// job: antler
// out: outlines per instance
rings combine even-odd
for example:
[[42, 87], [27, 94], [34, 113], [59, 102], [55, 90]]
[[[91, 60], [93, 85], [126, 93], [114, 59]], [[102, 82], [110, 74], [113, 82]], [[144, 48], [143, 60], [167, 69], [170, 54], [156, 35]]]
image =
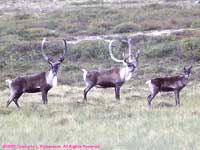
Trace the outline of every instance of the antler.
[[63, 54], [60, 58], [59, 60], [62, 62], [63, 60], [64, 62], [64, 58], [68, 48], [67, 45], [67, 43], [65, 39], [63, 39], [65, 45], [65, 49], [63, 50]]
[[124, 61], [125, 60], [120, 60], [114, 57], [114, 56], [112, 52], [112, 43], [116, 40], [112, 40], [110, 41], [109, 42], [109, 53], [111, 57], [111, 59], [115, 61], [116, 62], [118, 62], [123, 63]]
[[128, 52], [129, 55], [128, 56], [130, 62], [132, 57], [130, 56], [132, 56], [131, 47], [131, 40], [133, 39], [129, 38], [128, 39], [128, 48], [129, 54]]
[[140, 49], [139, 49], [136, 54], [135, 57], [137, 60], [140, 54]]
[[190, 62], [190, 66], [192, 66], [194, 62], [194, 50], [192, 44], [189, 45], [191, 51]]
[[127, 57], [123, 60], [127, 63], [133, 63], [136, 68], [137, 64], [137, 63], [140, 52], [140, 50], [137, 51], [137, 53], [132, 53], [131, 40], [133, 40], [129, 37], [127, 41], [128, 45], [128, 55], [129, 53], [128, 57]]
[[129, 60], [130, 62], [133, 57], [136, 59], [139, 57], [140, 52], [139, 48], [136, 54], [135, 52], [133, 55], [132, 50], [132, 46], [131, 48], [132, 44], [131, 46], [131, 40], [133, 39], [129, 38], [128, 37], [128, 42], [127, 42], [129, 47], [128, 48], [129, 53], [128, 58], [129, 56]]
[[43, 58], [47, 61], [49, 61], [49, 57], [44, 53], [44, 49], [43, 49], [45, 41], [46, 41], [46, 37], [45, 39], [44, 37], [41, 45], [41, 50]]
[[124, 58], [125, 61], [125, 58], [127, 62], [127, 58], [129, 58], [129, 62], [130, 60], [131, 62], [133, 55], [131, 51], [132, 47], [131, 48], [132, 44], [131, 46], [131, 40], [132, 40], [129, 36], [129, 38], [121, 40], [122, 42], [128, 44], [128, 56]]

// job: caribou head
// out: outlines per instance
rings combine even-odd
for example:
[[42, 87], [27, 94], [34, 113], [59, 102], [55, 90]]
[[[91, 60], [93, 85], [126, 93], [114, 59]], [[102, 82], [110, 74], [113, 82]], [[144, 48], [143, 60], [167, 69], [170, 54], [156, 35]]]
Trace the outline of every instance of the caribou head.
[[122, 77], [123, 78], [126, 80], [129, 80], [132, 76], [132, 74], [135, 69], [137, 65], [138, 60], [140, 52], [140, 50], [136, 50], [138, 51], [135, 53], [132, 52], [131, 42], [131, 38], [127, 38], [129, 39], [126, 41], [122, 41], [125, 42], [128, 44], [128, 56], [126, 55], [125, 57], [125, 54], [123, 59], [118, 59], [115, 57], [114, 56], [112, 52], [112, 45], [114, 41], [114, 40], [109, 41], [109, 52], [111, 59], [115, 61], [115, 62], [122, 63], [124, 67], [122, 69], [121, 73], [123, 74]]
[[56, 76], [60, 65], [64, 60], [67, 49], [67, 45], [66, 40], [63, 39], [65, 45], [65, 49], [63, 49], [63, 55], [56, 61], [54, 63], [52, 57], [49, 57], [45, 54], [44, 49], [44, 44], [46, 40], [46, 38], [44, 38], [42, 42], [41, 47], [42, 57], [43, 55], [44, 60], [48, 62], [50, 69], [52, 72], [54, 76]]

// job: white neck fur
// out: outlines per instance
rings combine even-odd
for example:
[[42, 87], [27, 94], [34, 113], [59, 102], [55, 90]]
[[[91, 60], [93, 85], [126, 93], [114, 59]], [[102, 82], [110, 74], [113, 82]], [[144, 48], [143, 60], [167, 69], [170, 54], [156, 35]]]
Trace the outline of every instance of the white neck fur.
[[130, 68], [127, 66], [126, 66], [120, 69], [120, 77], [122, 81], [127, 81], [131, 79], [132, 75], [131, 68]]
[[53, 72], [54, 71], [50, 70], [46, 77], [47, 84], [52, 85], [50, 86], [56, 87], [57, 85], [57, 76], [53, 74]]

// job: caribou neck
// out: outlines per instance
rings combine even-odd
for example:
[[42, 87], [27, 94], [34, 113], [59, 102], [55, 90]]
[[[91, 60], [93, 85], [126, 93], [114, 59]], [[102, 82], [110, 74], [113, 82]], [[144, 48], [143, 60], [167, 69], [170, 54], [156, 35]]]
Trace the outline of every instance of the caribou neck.
[[57, 85], [57, 71], [55, 74], [51, 68], [48, 72], [47, 70], [46, 76], [46, 80], [47, 84], [53, 87], [56, 87]]
[[190, 76], [182, 75], [182, 83], [184, 86], [187, 85], [189, 77]]
[[132, 67], [128, 67], [126, 64], [124, 67], [120, 68], [120, 76], [121, 80], [125, 81], [123, 82], [130, 80], [132, 76], [133, 72], [133, 68]]

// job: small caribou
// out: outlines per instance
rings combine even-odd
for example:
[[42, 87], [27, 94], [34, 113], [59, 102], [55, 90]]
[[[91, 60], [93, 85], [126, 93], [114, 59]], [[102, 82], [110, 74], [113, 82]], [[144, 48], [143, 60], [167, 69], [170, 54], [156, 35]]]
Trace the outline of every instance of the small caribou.
[[114, 67], [110, 69], [101, 70], [95, 69], [97, 70], [90, 70], [88, 71], [84, 69], [82, 69], [83, 73], [83, 80], [84, 80], [86, 84], [86, 88], [84, 90], [84, 101], [87, 101], [87, 94], [90, 90], [90, 89], [94, 87], [94, 86], [98, 88], [115, 88], [115, 98], [119, 100], [120, 100], [120, 89], [122, 85], [132, 77], [132, 74], [137, 65], [137, 63], [139, 55], [139, 50], [134, 56], [131, 52], [131, 39], [128, 39], [129, 52], [129, 56], [125, 58], [122, 60], [115, 58], [112, 52], [112, 45], [114, 41], [114, 40], [109, 41], [109, 53], [113, 61], [123, 63], [124, 66], [120, 68], [121, 67]]
[[47, 104], [48, 102], [47, 96], [48, 92], [52, 87], [57, 85], [57, 75], [60, 64], [64, 61], [64, 57], [67, 50], [67, 45], [66, 40], [64, 40], [65, 48], [63, 51], [63, 54], [57, 61], [53, 62], [51, 58], [50, 58], [44, 53], [44, 49], [43, 49], [46, 38], [44, 38], [42, 42], [41, 47], [42, 56], [44, 57], [45, 61], [47, 61], [50, 67], [50, 68], [47, 72], [43, 72], [31, 75], [21, 76], [18, 77], [12, 80], [6, 80], [7, 83], [8, 81], [10, 92], [10, 96], [8, 101], [7, 102], [7, 108], [13, 100], [14, 104], [15, 103], [18, 108], [20, 108], [18, 101], [19, 97], [24, 93], [32, 93], [41, 92], [42, 94], [42, 96], [43, 104]]
[[178, 104], [180, 107], [180, 100], [179, 95], [181, 90], [187, 85], [189, 77], [190, 74], [192, 69], [192, 64], [188, 69], [184, 67], [183, 69], [183, 73], [177, 76], [167, 77], [158, 78], [152, 79], [146, 82], [146, 84], [148, 84], [151, 91], [151, 93], [147, 98], [149, 108], [150, 106], [151, 108], [151, 102], [156, 95], [160, 92], [174, 92], [175, 96], [176, 103], [176, 107]]

